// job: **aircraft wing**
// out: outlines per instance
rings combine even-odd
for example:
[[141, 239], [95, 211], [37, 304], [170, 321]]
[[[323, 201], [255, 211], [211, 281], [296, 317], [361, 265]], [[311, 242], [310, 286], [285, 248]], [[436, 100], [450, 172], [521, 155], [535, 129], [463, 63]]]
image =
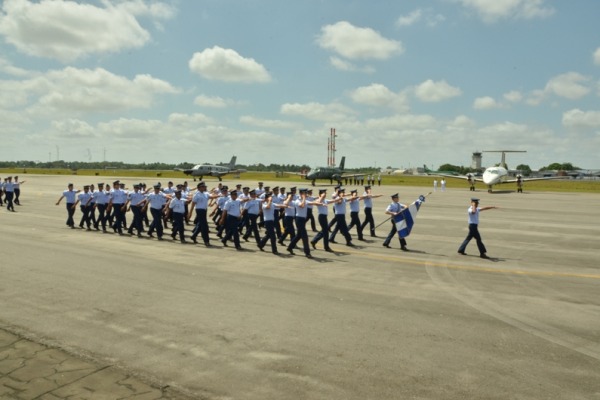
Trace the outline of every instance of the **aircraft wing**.
[[182, 172], [187, 175], [189, 175], [193, 174], [194, 169], [187, 169], [175, 168], [174, 171]]
[[340, 176], [342, 179], [347, 178], [362, 177], [364, 177], [370, 174], [362, 173], [358, 173], [360, 174], [343, 174]]
[[[527, 182], [543, 180], [549, 180], [566, 179], [570, 179], [570, 177], [560, 176], [552, 176], [554, 177], [549, 177], [529, 178], [521, 178], [522, 183], [523, 182]], [[503, 183], [516, 183], [518, 179], [508, 179], [503, 181]]]
[[449, 174], [438, 173], [434, 174], [430, 174], [434, 176], [439, 176], [451, 178], [466, 180], [468, 181], [470, 179], [476, 182], [483, 182], [483, 179], [480, 177], [476, 177], [473, 175], [459, 175]]

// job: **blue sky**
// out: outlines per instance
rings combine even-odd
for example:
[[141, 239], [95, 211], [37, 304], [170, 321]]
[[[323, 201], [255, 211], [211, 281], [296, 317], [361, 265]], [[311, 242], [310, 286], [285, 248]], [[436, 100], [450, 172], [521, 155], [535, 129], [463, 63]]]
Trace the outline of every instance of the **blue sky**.
[[[509, 155], [509, 166], [525, 163], [535, 169], [553, 162], [570, 162], [584, 168], [599, 168], [600, 132], [600, 4], [597, 0], [561, 1], [537, 0], [429, 0], [411, 1], [163, 0], [41, 1], [3, 0], [0, 10], [0, 125], [3, 160], [66, 160], [70, 161], [189, 162], [225, 162], [235, 153], [240, 164], [281, 163], [320, 165], [327, 163], [327, 143], [330, 128], [337, 129], [337, 159], [347, 156], [347, 166], [408, 167], [444, 164], [469, 165], [473, 150], [527, 150], [526, 154]], [[484, 154], [483, 165], [499, 162], [498, 155]]]

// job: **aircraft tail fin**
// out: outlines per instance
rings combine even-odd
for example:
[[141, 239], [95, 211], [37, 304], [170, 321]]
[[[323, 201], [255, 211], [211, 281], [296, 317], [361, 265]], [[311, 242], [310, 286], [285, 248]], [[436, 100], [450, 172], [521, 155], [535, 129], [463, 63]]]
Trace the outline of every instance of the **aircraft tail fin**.
[[525, 153], [527, 151], [513, 150], [499, 150], [485, 151], [484, 149], [484, 152], [498, 152], [502, 154], [501, 159], [500, 166], [504, 168], [508, 169], [505, 159], [506, 157], [506, 153], [517, 153], [517, 152], [521, 153]]
[[229, 164], [229, 168], [233, 170], [234, 168], [235, 170], [235, 166], [237, 158], [234, 154], [231, 159]]
[[343, 171], [345, 167], [345, 157], [344, 155], [341, 159], [339, 167], [340, 170]]

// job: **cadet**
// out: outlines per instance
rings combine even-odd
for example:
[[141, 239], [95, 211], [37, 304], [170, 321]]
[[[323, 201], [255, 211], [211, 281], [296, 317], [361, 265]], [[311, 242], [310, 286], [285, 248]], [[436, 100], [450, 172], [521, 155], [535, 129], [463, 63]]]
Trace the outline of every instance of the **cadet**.
[[316, 222], [313, 213], [313, 207], [316, 200], [316, 199], [313, 195], [313, 190], [309, 188], [307, 190], [307, 199], [309, 203], [307, 213], [307, 224], [309, 221], [311, 225], [311, 229], [313, 232], [317, 232], [316, 226]]
[[283, 245], [285, 240], [288, 235], [292, 238], [296, 236], [296, 232], [294, 226], [295, 211], [295, 207], [289, 206], [294, 200], [294, 196], [292, 192], [288, 192], [285, 201], [282, 203], [287, 206], [284, 210], [284, 215], [283, 222], [284, 230], [278, 242], [279, 244]]
[[333, 251], [329, 246], [329, 240], [328, 215], [328, 206], [331, 201], [326, 198], [327, 194], [325, 189], [320, 189], [319, 192], [319, 197], [317, 200], [316, 205], [318, 208], [318, 220], [321, 230], [314, 237], [311, 241], [312, 248], [316, 250], [316, 243], [323, 237], [325, 251], [331, 252]]
[[124, 223], [124, 214], [126, 209], [124, 206], [127, 201], [127, 195], [125, 191], [121, 188], [119, 180], [113, 182], [113, 188], [110, 193], [109, 205], [108, 208], [114, 210], [114, 223], [112, 226], [114, 232], [123, 233], [122, 230]]
[[[337, 193], [337, 197], [333, 200], [336, 226], [334, 233], [338, 231], [345, 237], [347, 246], [353, 247], [352, 239], [348, 231], [348, 227], [345, 219], [347, 198], [346, 200], [345, 195], [345, 188], [340, 188]], [[330, 236], [329, 243], [335, 243]], [[334, 236], [333, 232], [331, 236]]]
[[77, 199], [74, 206], [76, 207], [79, 202], [80, 204], [80, 208], [83, 214], [79, 225], [80, 228], [83, 228], [85, 223], [88, 231], [91, 230], [90, 208], [90, 204], [92, 197], [90, 191], [89, 193], [90, 186], [85, 184], [84, 188], [84, 192], [78, 194]]
[[4, 185], [5, 198], [7, 205], [7, 211], [11, 211], [15, 212], [13, 201], [14, 193], [14, 183], [12, 182], [12, 178], [13, 177], [9, 176], [6, 181]]
[[355, 225], [357, 233], [358, 239], [359, 240], [364, 242], [362, 227], [359, 217], [360, 204], [360, 200], [364, 200], [364, 197], [357, 197], [357, 190], [351, 190], [351, 198], [349, 199], [350, 203], [350, 210], [351, 222], [348, 228], [349, 232]]
[[175, 240], [178, 233], [181, 243], [186, 243], [184, 235], [185, 213], [185, 208], [186, 200], [182, 198], [182, 191], [178, 189], [174, 192], [176, 197], [170, 199], [168, 206], [168, 216], [172, 216], [173, 220], [172, 227], [172, 232], [171, 237]]
[[204, 242], [207, 247], [211, 246], [209, 238], [209, 229], [207, 219], [207, 208], [210, 200], [220, 197], [220, 194], [210, 194], [206, 191], [207, 187], [204, 181], [198, 182], [197, 189], [198, 189], [192, 198], [192, 205], [189, 212], [188, 219], [191, 218], [192, 209], [196, 209], [196, 219], [195, 217], [196, 224], [192, 233], [191, 238], [194, 243], [198, 243], [196, 239], [200, 233]]
[[264, 247], [269, 240], [271, 244], [272, 253], [276, 255], [279, 254], [277, 250], [276, 239], [275, 226], [276, 216], [278, 212], [278, 208], [285, 207], [283, 204], [277, 204], [273, 202], [275, 196], [267, 191], [264, 195], [264, 201], [262, 205], [262, 212], [264, 217], [265, 231], [265, 235], [258, 244], [259, 249], [264, 252]]
[[225, 225], [226, 233], [225, 237], [221, 240], [224, 246], [227, 247], [227, 240], [233, 240], [236, 249], [242, 250], [239, 239], [239, 234], [238, 227], [241, 213], [240, 208], [240, 202], [237, 198], [237, 190], [230, 191], [230, 199], [224, 204], [220, 221], [220, 225]]
[[375, 224], [374, 219], [372, 213], [373, 202], [372, 201], [373, 198], [381, 197], [381, 195], [373, 195], [371, 192], [371, 186], [367, 185], [363, 194], [364, 202], [364, 209], [365, 219], [361, 226], [362, 231], [369, 223], [370, 237], [376, 237], [375, 230]]
[[258, 246], [260, 242], [260, 238], [257, 221], [261, 209], [261, 205], [262, 201], [258, 199], [255, 190], [251, 190], [249, 193], [249, 197], [244, 204], [245, 217], [247, 218], [247, 227], [246, 232], [243, 236], [244, 241], [248, 241], [249, 235], [253, 235]]
[[91, 194], [95, 204], [94, 206], [98, 211], [98, 217], [94, 226], [95, 230], [99, 230], [99, 225], [102, 224], [102, 231], [106, 233], [106, 224], [107, 216], [105, 215], [107, 204], [109, 200], [108, 193], [104, 189], [104, 183], [98, 183], [98, 190], [97, 190]]
[[79, 191], [73, 190], [73, 183], [68, 183], [68, 189], [64, 191], [61, 196], [58, 200], [56, 204], [58, 206], [63, 198], [67, 199], [66, 200], [66, 207], [68, 215], [67, 222], [66, 220], [66, 225], [73, 229], [75, 228], [74, 223], [73, 217], [75, 212], [75, 208], [76, 196]]
[[480, 208], [479, 205], [479, 199], [475, 198], [471, 198], [471, 204], [467, 211], [468, 211], [469, 233], [459, 248], [458, 251], [459, 254], [466, 255], [465, 251], [468, 244], [472, 238], [475, 238], [479, 252], [480, 252], [480, 257], [485, 259], [490, 258], [486, 255], [487, 251], [481, 239], [481, 237], [478, 231], [479, 217], [479, 212], [492, 209], [496, 209], [499, 208], [495, 206], [491, 206]]
[[20, 196], [20, 184], [22, 184], [26, 182], [24, 181], [20, 181], [19, 183], [18, 176], [15, 176], [14, 179], [14, 203], [20, 206], [21, 205], [20, 202], [19, 198]]
[[304, 252], [307, 258], [313, 258], [310, 253], [309, 242], [306, 228], [308, 204], [307, 195], [307, 189], [300, 189], [299, 194], [300, 192], [299, 198], [291, 202], [295, 210], [296, 235], [291, 240], [287, 248], [288, 252], [293, 255], [294, 254], [293, 250], [298, 241], [302, 240]]
[[131, 210], [133, 214], [133, 219], [131, 224], [128, 229], [128, 234], [133, 235], [134, 227], [137, 231], [137, 236], [142, 237], [143, 224], [142, 211], [143, 207], [147, 201], [145, 194], [140, 191], [141, 187], [139, 184], [135, 184], [133, 192], [129, 193], [126, 205], [129, 204]]
[[[398, 235], [395, 221], [393, 217], [401, 213], [401, 212], [407, 207], [399, 202], [399, 197], [398, 193], [391, 196], [392, 202], [386, 209], [385, 213], [391, 216], [392, 229], [384, 241], [383, 246], [387, 248], [391, 248], [390, 245], [391, 239], [395, 236], [393, 235]], [[408, 251], [406, 246], [407, 244], [404, 238], [399, 237], [400, 244], [403, 251]]]
[[147, 233], [149, 237], [153, 237], [154, 229], [157, 233], [158, 240], [162, 240], [163, 232], [163, 227], [162, 214], [166, 204], [171, 196], [165, 194], [160, 190], [161, 188], [160, 184], [158, 184], [153, 186], [154, 192], [149, 194], [147, 197], [147, 202], [145, 208], [147, 208], [149, 203], [151, 215], [153, 219], [150, 225], [148, 233]]

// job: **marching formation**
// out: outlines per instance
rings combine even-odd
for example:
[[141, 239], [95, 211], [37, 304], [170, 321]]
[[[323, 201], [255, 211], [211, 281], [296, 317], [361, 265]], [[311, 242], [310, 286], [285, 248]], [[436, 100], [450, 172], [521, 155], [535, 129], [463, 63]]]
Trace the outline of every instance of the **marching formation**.
[[[65, 199], [67, 214], [66, 225], [73, 229], [100, 230], [105, 233], [111, 231], [120, 235], [150, 236], [162, 240], [166, 229], [170, 228], [170, 237], [184, 244], [188, 239], [195, 243], [201, 238], [205, 246], [211, 246], [209, 221], [214, 222], [216, 235], [226, 248], [231, 242], [237, 250], [242, 250], [241, 240], [248, 242], [252, 239], [262, 252], [269, 246], [272, 254], [279, 254], [278, 246], [284, 246], [291, 255], [298, 245], [306, 257], [311, 258], [311, 249], [316, 251], [318, 242], [323, 240], [323, 250], [333, 252], [329, 244], [334, 242], [338, 233], [343, 237], [347, 246], [355, 247], [350, 231], [354, 228], [358, 241], [365, 241], [363, 231], [376, 238], [372, 199], [382, 196], [372, 193], [370, 185], [365, 186], [361, 196], [356, 189], [347, 194], [345, 188], [337, 186], [329, 197], [326, 189], [320, 189], [315, 196], [312, 189], [291, 187], [287, 192], [285, 187], [269, 187], [260, 182], [254, 190], [238, 184], [234, 190], [220, 183], [214, 189], [208, 190], [205, 182], [199, 182], [193, 191], [186, 183], [174, 186], [170, 181], [165, 188], [159, 183], [148, 189], [143, 183], [133, 185], [133, 190], [129, 190], [118, 180], [111, 185], [102, 183], [84, 186], [82, 190], [75, 189], [71, 183], [56, 202], [58, 206]], [[394, 194], [386, 212], [394, 224], [394, 218], [408, 207], [398, 202], [398, 194]], [[397, 231], [394, 225], [383, 245], [388, 248]], [[408, 251], [405, 239], [399, 237], [401, 250]], [[75, 223], [75, 214], [78, 207], [81, 212], [79, 223]], [[309, 239], [307, 225], [316, 234]], [[365, 218], [359, 219], [361, 201]], [[345, 220], [348, 207], [350, 211], [350, 221]], [[190, 233], [186, 234], [186, 225], [193, 226]], [[330, 206], [334, 215], [329, 219]]]
[[20, 205], [20, 185], [26, 182], [24, 181], [20, 181], [18, 176], [13, 177], [9, 176], [2, 181], [0, 178], [0, 206], [4, 206], [5, 202], [7, 211], [16, 212], [14, 205]]

